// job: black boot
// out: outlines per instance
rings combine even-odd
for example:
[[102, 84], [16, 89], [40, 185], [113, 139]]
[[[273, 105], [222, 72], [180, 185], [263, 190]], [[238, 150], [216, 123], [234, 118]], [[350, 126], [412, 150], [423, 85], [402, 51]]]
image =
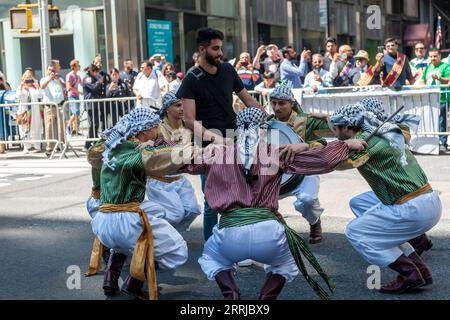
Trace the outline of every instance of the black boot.
[[126, 260], [127, 256], [121, 253], [113, 252], [110, 256], [104, 278], [103, 286], [104, 294], [108, 296], [115, 295], [120, 291], [119, 288], [118, 281], [124, 264]]
[[424, 285], [425, 281], [416, 265], [414, 263], [410, 258], [403, 254], [394, 262], [388, 266], [399, 273], [397, 279], [388, 284], [381, 287], [380, 292], [382, 293], [399, 294], [414, 290], [415, 289]]
[[219, 272], [215, 277], [215, 279], [223, 295], [226, 300], [240, 300], [240, 291], [238, 286], [235, 281], [231, 270], [226, 270]]
[[278, 296], [281, 292], [285, 284], [286, 279], [282, 276], [278, 274], [275, 274], [269, 273], [265, 283], [262, 288], [260, 293], [259, 300], [276, 300]]

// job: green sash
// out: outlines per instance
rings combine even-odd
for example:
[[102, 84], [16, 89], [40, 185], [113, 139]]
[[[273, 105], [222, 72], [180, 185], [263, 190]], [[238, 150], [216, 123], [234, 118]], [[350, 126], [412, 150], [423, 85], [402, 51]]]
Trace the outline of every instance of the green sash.
[[305, 278], [308, 283], [322, 300], [329, 300], [329, 295], [308, 273], [304, 263], [301, 254], [305, 257], [326, 283], [331, 292], [335, 290], [335, 285], [333, 281], [323, 270], [306, 243], [301, 236], [284, 222], [280, 221], [278, 217], [269, 209], [265, 208], [242, 208], [220, 213], [221, 217], [219, 225], [219, 229], [225, 228], [238, 227], [257, 223], [265, 221], [276, 220], [281, 223], [282, 223], [285, 228], [285, 233], [291, 253], [295, 261], [297, 266]]

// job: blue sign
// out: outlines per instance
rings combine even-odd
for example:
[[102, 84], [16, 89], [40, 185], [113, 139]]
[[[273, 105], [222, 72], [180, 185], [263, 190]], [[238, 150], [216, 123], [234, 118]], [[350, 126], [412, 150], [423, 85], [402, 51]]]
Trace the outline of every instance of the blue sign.
[[167, 62], [173, 63], [173, 51], [172, 28], [172, 21], [156, 20], [147, 20], [148, 40], [148, 45], [149, 57], [150, 57], [156, 54], [161, 54], [165, 56]]

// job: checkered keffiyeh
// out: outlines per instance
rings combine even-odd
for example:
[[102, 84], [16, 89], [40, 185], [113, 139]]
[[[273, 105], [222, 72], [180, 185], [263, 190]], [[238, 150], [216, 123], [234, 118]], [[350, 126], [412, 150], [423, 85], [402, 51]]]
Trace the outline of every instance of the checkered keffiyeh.
[[135, 137], [138, 133], [155, 127], [159, 125], [160, 121], [159, 115], [148, 108], [143, 107], [141, 108], [136, 108], [122, 118], [114, 127], [103, 132], [102, 136], [105, 140], [105, 149], [103, 153], [103, 163], [113, 170], [115, 169], [115, 164], [116, 158], [109, 159], [109, 153], [122, 143], [131, 137]]
[[[372, 133], [383, 123], [374, 114], [374, 113], [367, 110], [360, 104], [356, 104], [354, 105], [348, 105], [338, 108], [334, 115], [331, 116], [330, 120], [333, 125], [348, 126], [354, 126], [358, 127], [367, 132]], [[407, 165], [405, 148], [406, 148], [404, 137], [402, 131], [396, 124], [390, 123], [385, 123], [378, 131], [376, 135], [384, 138], [389, 141], [390, 145], [400, 153], [400, 162], [403, 166]]]
[[[363, 106], [367, 111], [371, 112], [381, 121], [385, 121], [388, 117], [385, 111], [383, 104], [379, 99], [372, 97], [365, 97], [356, 104]], [[411, 131], [416, 131], [420, 123], [421, 118], [417, 115], [405, 114], [400, 114], [395, 116], [391, 121], [397, 124], [407, 126]]]
[[282, 84], [284, 85], [277, 86], [270, 94], [270, 99], [286, 100], [292, 102], [294, 107], [295, 112], [301, 112], [302, 110], [300, 105], [295, 98], [290, 87], [288, 85]]
[[172, 90], [165, 94], [162, 100], [162, 106], [159, 112], [161, 119], [164, 119], [167, 115], [167, 109], [172, 105], [182, 100], [176, 96], [176, 91]]
[[243, 110], [238, 113], [236, 118], [238, 131], [238, 140], [237, 144], [240, 158], [244, 166], [244, 174], [248, 177], [250, 169], [255, 157], [260, 139], [261, 130], [269, 128], [268, 127], [265, 114], [260, 108], [251, 107]]
[[345, 126], [354, 126], [361, 127], [364, 121], [364, 114], [367, 113], [363, 106], [358, 105], [350, 104], [349, 105], [345, 105], [337, 109], [335, 113], [331, 116], [330, 120], [334, 125]]

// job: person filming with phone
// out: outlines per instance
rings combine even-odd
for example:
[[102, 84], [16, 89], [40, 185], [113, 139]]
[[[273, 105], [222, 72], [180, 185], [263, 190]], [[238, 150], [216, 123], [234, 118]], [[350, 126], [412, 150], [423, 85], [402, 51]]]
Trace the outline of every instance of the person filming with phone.
[[313, 92], [317, 92], [320, 88], [332, 86], [332, 80], [328, 71], [323, 68], [324, 60], [323, 56], [320, 54], [314, 54], [312, 57], [313, 70], [307, 74], [305, 79], [304, 88], [310, 88]]

